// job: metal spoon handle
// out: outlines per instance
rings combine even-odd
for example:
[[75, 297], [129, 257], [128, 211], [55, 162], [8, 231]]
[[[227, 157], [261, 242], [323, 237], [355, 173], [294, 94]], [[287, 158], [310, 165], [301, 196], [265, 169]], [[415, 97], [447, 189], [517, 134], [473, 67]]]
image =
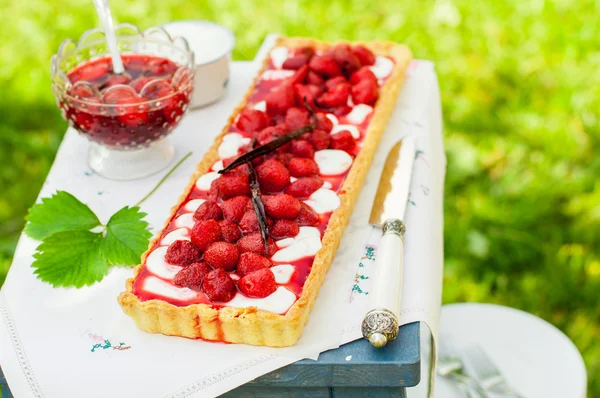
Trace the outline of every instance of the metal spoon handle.
[[124, 73], [124, 66], [118, 49], [113, 20], [111, 11], [108, 0], [94, 0], [94, 4], [98, 15], [102, 23], [108, 46], [111, 55], [113, 67], [113, 72], [116, 74], [120, 74]]

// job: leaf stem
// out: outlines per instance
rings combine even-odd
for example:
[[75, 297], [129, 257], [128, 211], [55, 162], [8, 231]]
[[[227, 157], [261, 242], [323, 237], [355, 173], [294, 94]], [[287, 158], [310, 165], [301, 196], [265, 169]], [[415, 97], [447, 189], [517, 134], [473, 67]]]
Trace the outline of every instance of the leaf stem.
[[146, 200], [155, 192], [158, 190], [158, 189], [168, 178], [184, 161], [192, 155], [192, 152], [189, 152], [171, 168], [167, 174], [163, 177], [151, 191], [138, 202], [133, 206], [139, 206]]

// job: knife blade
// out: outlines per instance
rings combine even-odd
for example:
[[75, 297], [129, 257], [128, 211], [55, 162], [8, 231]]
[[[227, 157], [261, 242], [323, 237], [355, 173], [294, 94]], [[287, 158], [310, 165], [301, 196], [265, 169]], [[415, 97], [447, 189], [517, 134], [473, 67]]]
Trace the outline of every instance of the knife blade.
[[415, 139], [411, 136], [407, 136], [394, 145], [388, 154], [385, 162], [372, 208], [369, 223], [382, 228], [382, 237], [378, 246], [375, 262], [375, 271], [371, 284], [368, 310], [362, 322], [362, 334], [372, 345], [378, 348], [385, 346], [388, 342], [396, 338], [398, 333], [399, 323], [400, 302], [403, 272], [404, 238], [405, 226], [403, 222], [408, 201], [412, 171], [415, 157]]

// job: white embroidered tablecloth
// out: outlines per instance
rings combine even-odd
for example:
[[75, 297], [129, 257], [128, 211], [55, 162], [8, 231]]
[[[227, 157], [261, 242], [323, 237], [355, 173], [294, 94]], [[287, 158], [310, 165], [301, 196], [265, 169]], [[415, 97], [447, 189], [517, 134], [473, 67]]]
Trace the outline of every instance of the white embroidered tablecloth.
[[[116, 299], [132, 269], [115, 267], [102, 282], [82, 289], [55, 289], [35, 278], [31, 266], [37, 242], [23, 235], [19, 241], [11, 268], [0, 294], [0, 364], [15, 397], [161, 397], [216, 396], [269, 372], [303, 358], [316, 358], [319, 353], [360, 337], [360, 326], [369, 290], [369, 280], [378, 239], [367, 222], [385, 156], [393, 143], [406, 134], [416, 135], [417, 150], [407, 218], [405, 273], [400, 324], [422, 321], [430, 327], [434, 338], [438, 336], [443, 260], [443, 221], [442, 206], [445, 160], [443, 148], [439, 91], [433, 65], [426, 61], [412, 61], [402, 93], [341, 244], [300, 341], [293, 347], [279, 349], [205, 342], [145, 333], [136, 328], [132, 320], [122, 313]], [[154, 232], [162, 225], [198, 162], [226, 121], [231, 111], [239, 102], [257, 70], [258, 63], [236, 62], [232, 64], [229, 93], [217, 104], [189, 113], [170, 138], [177, 150], [177, 159], [192, 149], [193, 154], [142, 207]], [[86, 165], [88, 142], [71, 129], [66, 134], [39, 197], [45, 197], [60, 189], [69, 191], [89, 206], [104, 221], [120, 207], [134, 204], [154, 186], [162, 174], [131, 182], [109, 181], [94, 174]], [[261, 59], [274, 37], [269, 37], [256, 59]]]

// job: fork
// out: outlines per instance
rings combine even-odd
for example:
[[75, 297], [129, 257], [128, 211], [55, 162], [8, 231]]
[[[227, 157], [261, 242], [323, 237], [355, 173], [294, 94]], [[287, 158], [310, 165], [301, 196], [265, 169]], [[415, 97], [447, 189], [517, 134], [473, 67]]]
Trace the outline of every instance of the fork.
[[456, 351], [455, 347], [450, 338], [441, 338], [440, 342], [438, 364], [437, 369], [437, 373], [441, 376], [456, 383], [465, 396], [470, 398], [487, 397], [487, 394], [483, 388], [472, 378], [465, 374], [463, 361]]
[[515, 391], [508, 383], [505, 378], [500, 372], [497, 367], [485, 352], [479, 345], [471, 345], [465, 348], [465, 358], [470, 366], [469, 368], [472, 372], [474, 378], [485, 391], [496, 394], [503, 397], [525, 398]]

